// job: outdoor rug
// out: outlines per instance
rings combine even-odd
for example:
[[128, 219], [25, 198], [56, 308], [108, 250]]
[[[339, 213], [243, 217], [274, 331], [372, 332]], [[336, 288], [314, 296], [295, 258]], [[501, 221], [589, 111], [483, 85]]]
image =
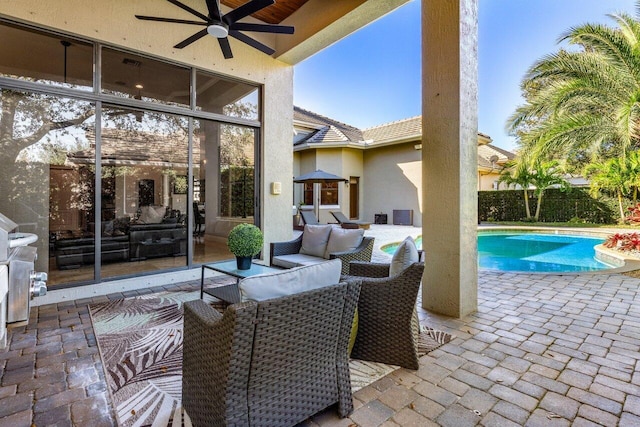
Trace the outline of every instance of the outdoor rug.
[[[109, 391], [120, 426], [191, 426], [190, 420], [183, 413], [181, 406], [181, 393], [183, 322], [182, 302], [199, 298], [199, 291], [193, 292], [163, 292], [89, 305], [95, 334], [101, 354]], [[356, 391], [396, 370], [397, 366], [353, 360], [350, 362], [352, 389]], [[433, 350], [451, 339], [450, 334], [423, 327], [419, 349], [421, 355]]]

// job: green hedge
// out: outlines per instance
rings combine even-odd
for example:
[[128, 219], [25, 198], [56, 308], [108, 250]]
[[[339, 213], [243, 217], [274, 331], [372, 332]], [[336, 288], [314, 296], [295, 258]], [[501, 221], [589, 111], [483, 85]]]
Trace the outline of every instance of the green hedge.
[[[578, 220], [589, 223], [600, 224], [613, 224], [618, 222], [619, 217], [617, 200], [607, 195], [603, 195], [597, 199], [589, 195], [588, 189], [582, 188], [574, 188], [570, 191], [562, 191], [558, 189], [547, 189], [544, 193], [539, 222], [566, 222]], [[478, 191], [478, 216], [480, 221], [522, 221], [526, 219], [526, 213], [524, 201], [524, 192], [520, 190], [502, 190], [498, 191]], [[537, 200], [530, 191], [529, 200], [531, 215], [535, 215]], [[632, 205], [631, 200], [625, 200], [625, 208]]]

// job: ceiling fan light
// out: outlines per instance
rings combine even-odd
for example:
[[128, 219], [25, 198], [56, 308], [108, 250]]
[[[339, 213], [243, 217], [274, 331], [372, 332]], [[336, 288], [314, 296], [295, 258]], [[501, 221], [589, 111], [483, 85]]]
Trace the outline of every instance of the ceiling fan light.
[[207, 28], [207, 32], [214, 37], [219, 38], [224, 38], [228, 36], [228, 27], [220, 23], [218, 24], [213, 24], [208, 26]]

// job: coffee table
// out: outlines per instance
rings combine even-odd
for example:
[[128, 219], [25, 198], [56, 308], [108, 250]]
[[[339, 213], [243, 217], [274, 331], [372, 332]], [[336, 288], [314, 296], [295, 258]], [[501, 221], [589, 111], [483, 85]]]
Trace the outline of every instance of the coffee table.
[[[232, 260], [203, 264], [201, 274], [201, 291], [200, 298], [202, 299], [205, 293], [228, 303], [235, 303], [240, 302], [240, 294], [238, 286], [240, 279], [266, 273], [272, 273], [282, 271], [282, 269], [258, 264], [252, 262], [250, 269], [246, 270], [238, 270], [236, 260]], [[204, 289], [204, 276], [206, 268], [211, 270], [235, 277], [237, 279], [235, 283], [227, 285], [222, 285]]]

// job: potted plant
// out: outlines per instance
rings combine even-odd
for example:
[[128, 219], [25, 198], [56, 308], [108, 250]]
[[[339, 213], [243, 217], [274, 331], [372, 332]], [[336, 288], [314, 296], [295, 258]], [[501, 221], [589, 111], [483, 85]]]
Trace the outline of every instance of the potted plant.
[[227, 244], [230, 251], [236, 256], [238, 270], [246, 270], [250, 268], [252, 257], [256, 255], [262, 250], [263, 244], [263, 234], [261, 230], [253, 224], [243, 223], [234, 227], [229, 234]]

